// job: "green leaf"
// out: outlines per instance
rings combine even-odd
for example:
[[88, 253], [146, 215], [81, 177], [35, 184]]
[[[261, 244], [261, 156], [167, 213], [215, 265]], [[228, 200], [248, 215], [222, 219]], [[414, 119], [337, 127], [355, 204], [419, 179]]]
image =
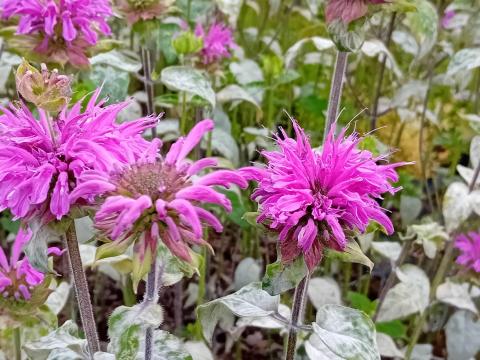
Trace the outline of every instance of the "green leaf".
[[374, 324], [366, 314], [360, 311], [338, 305], [329, 304], [322, 307], [317, 313], [316, 322], [312, 324], [314, 332], [306, 342], [305, 347], [307, 353], [310, 359], [315, 360], [348, 360], [352, 359], [361, 360], [380, 360], [376, 342], [376, 333]]
[[89, 80], [93, 82], [98, 87], [102, 86], [101, 97], [108, 97], [108, 103], [111, 104], [124, 101], [128, 94], [128, 89], [130, 81], [130, 77], [129, 73], [119, 69], [116, 67], [102, 63], [94, 66], [92, 71], [89, 74]]
[[296, 287], [301, 280], [306, 276], [308, 271], [303, 257], [299, 257], [290, 264], [282, 264], [280, 260], [274, 263], [270, 264], [266, 267], [266, 272], [262, 281], [262, 289], [269, 293], [272, 296], [280, 294]]
[[32, 341], [24, 344], [23, 348], [28, 356], [32, 359], [38, 360], [57, 359], [71, 360], [76, 359], [84, 359], [85, 350], [87, 345], [87, 340], [79, 338], [77, 325], [70, 320], [67, 320], [61, 327], [44, 337], [36, 341]]
[[347, 299], [348, 299], [352, 307], [353, 307], [364, 312], [368, 315], [371, 316], [373, 315], [375, 311], [377, 306], [377, 302], [376, 300], [374, 301], [370, 300], [367, 296], [361, 293], [349, 291], [347, 295]]
[[392, 320], [394, 321], [386, 322], [376, 323], [376, 328], [377, 332], [383, 333], [388, 335], [396, 339], [402, 339], [406, 338], [407, 326], [403, 324], [403, 322], [399, 320]]
[[164, 68], [161, 73], [161, 80], [170, 90], [183, 91], [200, 97], [208, 101], [214, 109], [216, 102], [215, 93], [212, 88], [210, 81], [205, 78], [201, 72], [193, 68], [185, 66], [169, 66], [171, 67]]
[[248, 229], [249, 225], [243, 218], [245, 212], [245, 208], [240, 194], [234, 191], [220, 190], [221, 192], [225, 194], [230, 201], [232, 205], [232, 211], [227, 214], [228, 218], [243, 229]]
[[341, 261], [347, 262], [358, 263], [362, 264], [368, 267], [371, 272], [375, 264], [365, 255], [356, 241], [350, 238], [348, 241], [345, 251], [341, 252], [330, 249], [325, 250], [325, 255], [333, 259], [337, 259]]
[[197, 314], [203, 329], [203, 334], [206, 340], [211, 343], [214, 331], [216, 326], [219, 322], [227, 327], [233, 326], [234, 319], [233, 315], [244, 317], [266, 317], [278, 312], [280, 296], [272, 296], [262, 289], [260, 283], [253, 283], [246, 286], [234, 293], [221, 298], [216, 299], [205, 304], [201, 305], [197, 308]]

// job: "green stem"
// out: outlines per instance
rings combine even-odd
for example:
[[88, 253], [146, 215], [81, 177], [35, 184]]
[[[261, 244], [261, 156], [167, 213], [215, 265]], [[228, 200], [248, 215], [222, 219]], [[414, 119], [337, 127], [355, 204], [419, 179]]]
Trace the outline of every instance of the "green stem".
[[[153, 83], [151, 78], [152, 66], [151, 61], [152, 63], [152, 55], [150, 50], [142, 46], [141, 54], [144, 76], [144, 85], [147, 96], [147, 115], [151, 115], [155, 112], [154, 105], [154, 88]], [[157, 132], [156, 127], [151, 128], [152, 134], [153, 139], [157, 136]]]
[[296, 352], [297, 337], [298, 327], [303, 321], [304, 312], [305, 304], [305, 296], [307, 292], [308, 285], [310, 274], [302, 279], [295, 289], [292, 311], [290, 326], [287, 343], [285, 358], [285, 360], [294, 360]]
[[[151, 264], [151, 268], [147, 276], [145, 298], [144, 296], [143, 304], [147, 305], [149, 304], [156, 303], [158, 300], [159, 280], [161, 276], [158, 272], [158, 268], [157, 263], [155, 258]], [[153, 334], [154, 328], [150, 326], [145, 331], [145, 360], [151, 360], [153, 357]]]
[[19, 327], [17, 327], [13, 329], [13, 335], [15, 354], [15, 360], [22, 360], [21, 338], [21, 328]]
[[344, 275], [343, 290], [344, 294], [347, 294], [349, 289], [351, 279], [352, 271], [352, 263], [350, 262], [347, 262], [343, 263], [343, 269]]
[[132, 281], [131, 276], [127, 275], [128, 276], [124, 276], [124, 278], [122, 282], [122, 291], [123, 301], [125, 306], [132, 306], [136, 304], [137, 300], [135, 294], [133, 290], [133, 285]]
[[346, 52], [338, 51], [331, 85], [330, 94], [327, 113], [327, 119], [325, 128], [324, 133], [324, 138], [325, 140], [331, 128], [332, 124], [334, 124], [336, 120], [338, 115], [341, 97], [343, 88], [343, 84], [347, 66], [348, 58], [348, 53]]
[[96, 326], [88, 285], [85, 273], [83, 269], [77, 238], [75, 224], [73, 220], [71, 223], [66, 232], [66, 240], [67, 250], [73, 282], [83, 328], [90, 352], [90, 357], [93, 358], [93, 355], [100, 350], [100, 346]]
[[180, 122], [180, 132], [181, 134], [185, 134], [186, 130], [187, 112], [186, 99], [186, 93], [184, 92], [181, 93], [182, 99], [182, 110]]

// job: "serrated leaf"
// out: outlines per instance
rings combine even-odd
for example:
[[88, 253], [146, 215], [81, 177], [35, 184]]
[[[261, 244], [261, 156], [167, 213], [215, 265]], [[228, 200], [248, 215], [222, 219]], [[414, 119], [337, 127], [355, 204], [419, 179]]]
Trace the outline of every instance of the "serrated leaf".
[[214, 109], [216, 102], [215, 93], [212, 88], [211, 83], [205, 78], [201, 72], [193, 68], [185, 66], [170, 66], [162, 70], [160, 78], [162, 82], [171, 90], [182, 91], [199, 96], [210, 103]]
[[232, 314], [241, 317], [266, 317], [273, 314], [278, 311], [280, 296], [272, 296], [262, 289], [260, 283], [254, 283], [246, 286], [233, 294], [222, 297], [201, 305], [197, 309], [197, 315], [201, 323], [203, 330], [203, 334], [206, 340], [211, 343], [214, 331], [217, 324], [221, 321], [233, 322]]
[[345, 360], [349, 359], [368, 360], [380, 360], [380, 356], [377, 348], [375, 327], [373, 323], [367, 315], [360, 311], [338, 305], [324, 305], [317, 313], [316, 322], [312, 324], [314, 334], [312, 334], [305, 344], [305, 349], [310, 359], [315, 360]]
[[265, 274], [262, 280], [262, 289], [269, 293], [271, 295], [277, 295], [296, 287], [301, 280], [307, 275], [308, 271], [303, 257], [299, 257], [290, 264], [283, 264], [279, 259], [277, 262], [267, 265]]

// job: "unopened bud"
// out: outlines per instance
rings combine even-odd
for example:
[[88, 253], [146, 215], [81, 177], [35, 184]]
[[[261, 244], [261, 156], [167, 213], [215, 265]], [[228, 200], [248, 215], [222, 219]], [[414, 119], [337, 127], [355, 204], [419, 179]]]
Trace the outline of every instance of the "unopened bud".
[[22, 63], [18, 68], [16, 74], [16, 81], [17, 91], [25, 100], [34, 104], [38, 107], [50, 112], [57, 112], [63, 109], [69, 102], [72, 94], [71, 87], [71, 77], [64, 75], [59, 75], [57, 70], [49, 71], [44, 63], [41, 66], [41, 72], [32, 66], [24, 58]]
[[203, 45], [203, 40], [201, 37], [197, 37], [193, 32], [189, 31], [185, 31], [179, 35], [179, 36], [172, 40], [172, 44], [177, 54], [186, 55], [195, 53], [202, 49]]

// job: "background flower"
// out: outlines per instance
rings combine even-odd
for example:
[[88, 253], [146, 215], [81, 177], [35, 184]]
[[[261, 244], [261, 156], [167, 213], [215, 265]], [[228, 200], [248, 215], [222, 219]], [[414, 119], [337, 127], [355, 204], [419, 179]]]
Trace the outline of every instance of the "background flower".
[[326, 9], [326, 19], [328, 23], [338, 20], [343, 22], [347, 24], [362, 17], [366, 15], [368, 10], [368, 5], [373, 4], [383, 4], [388, 2], [388, 0], [329, 0]]
[[308, 267], [311, 271], [320, 261], [325, 247], [343, 251], [347, 243], [345, 230], [356, 230], [364, 232], [372, 219], [384, 227], [390, 235], [393, 231], [393, 225], [377, 201], [386, 192], [393, 194], [398, 190], [389, 183], [399, 180], [394, 168], [405, 164], [401, 163], [386, 165], [376, 164], [385, 160], [386, 156], [375, 157], [368, 151], [356, 148], [362, 138], [355, 133], [345, 138], [345, 128], [336, 139], [332, 128], [320, 153], [313, 150], [303, 130], [293, 121], [296, 139], [289, 138], [283, 130], [275, 137], [279, 151], [263, 151], [262, 155], [268, 160], [267, 168], [245, 168], [241, 171], [245, 176], [258, 182], [258, 187], [251, 197], [260, 203], [260, 214], [257, 221], [264, 223], [279, 233], [282, 262], [290, 262], [303, 253]]
[[[4, 251], [0, 246], [0, 294], [5, 299], [25, 300], [28, 301], [32, 296], [32, 292], [34, 292], [36, 287], [43, 283], [45, 276], [40, 272], [32, 267], [27, 258], [22, 256], [22, 248], [30, 239], [32, 235], [32, 231], [20, 228], [13, 245], [9, 261]], [[55, 247], [48, 248], [48, 254], [61, 255], [62, 251]]]
[[117, 2], [119, 10], [126, 16], [127, 22], [131, 25], [141, 20], [148, 20], [158, 18], [163, 15], [167, 13], [175, 1], [176, 0], [118, 0]]
[[98, 249], [97, 258], [120, 255], [134, 242], [134, 255], [133, 276], [135, 285], [150, 269], [152, 260], [156, 255], [157, 243], [160, 239], [175, 256], [187, 262], [193, 262], [192, 253], [187, 244], [208, 245], [203, 238], [203, 225], [211, 226], [218, 232], [222, 232], [223, 226], [213, 214], [202, 207], [206, 203], [219, 205], [229, 211], [233, 208], [225, 195], [215, 190], [214, 186], [229, 187], [232, 183], [246, 188], [247, 182], [236, 172], [228, 170], [216, 170], [202, 176], [197, 176], [203, 169], [217, 165], [214, 158], [204, 158], [194, 162], [188, 161], [186, 157], [199, 143], [206, 132], [212, 130], [214, 125], [212, 120], [203, 120], [196, 125], [187, 136], [176, 141], [165, 156], [157, 155], [160, 142], [156, 139], [137, 164], [128, 166], [106, 178], [94, 172], [84, 174], [85, 181], [72, 193], [73, 198], [102, 194], [99, 190], [106, 189], [106, 198], [95, 217], [95, 226], [108, 243]]
[[462, 234], [458, 236], [455, 240], [455, 247], [460, 250], [461, 254], [455, 262], [473, 270], [478, 273], [480, 273], [480, 234], [475, 232], [470, 232], [467, 234]]
[[24, 42], [24, 45], [30, 43], [32, 47], [31, 51], [43, 54], [47, 57], [49, 62], [58, 62], [62, 65], [69, 61], [75, 66], [88, 66], [88, 60], [85, 54], [88, 48], [97, 44], [98, 34], [111, 35], [111, 30], [106, 20], [113, 14], [108, 0], [4, 0], [2, 16], [8, 19], [14, 17], [19, 17], [19, 23], [17, 29], [17, 34], [30, 35], [29, 42]]
[[198, 23], [195, 29], [195, 35], [199, 37], [203, 38], [203, 47], [200, 51], [203, 63], [208, 64], [222, 60], [224, 58], [230, 57], [230, 52], [235, 45], [231, 29], [221, 23], [213, 23], [208, 30], [205, 30], [202, 25]]
[[148, 144], [140, 135], [144, 130], [156, 125], [156, 119], [148, 117], [118, 125], [115, 121], [118, 113], [127, 106], [128, 102], [105, 106], [103, 101], [97, 102], [100, 90], [96, 90], [83, 112], [81, 102], [76, 103], [70, 110], [65, 109], [59, 114], [57, 119], [52, 120], [46, 112], [40, 109], [38, 121], [24, 104], [17, 106], [12, 105], [8, 108], [0, 108], [4, 113], [0, 118], [0, 142], [2, 149], [0, 156], [0, 210], [10, 209], [15, 218], [24, 218], [28, 219], [39, 215], [45, 223], [54, 219], [59, 220], [69, 213], [71, 206], [77, 204], [70, 196], [71, 191], [77, 186], [79, 177], [85, 170], [111, 171], [113, 167], [136, 161], [139, 155], [147, 148]]

